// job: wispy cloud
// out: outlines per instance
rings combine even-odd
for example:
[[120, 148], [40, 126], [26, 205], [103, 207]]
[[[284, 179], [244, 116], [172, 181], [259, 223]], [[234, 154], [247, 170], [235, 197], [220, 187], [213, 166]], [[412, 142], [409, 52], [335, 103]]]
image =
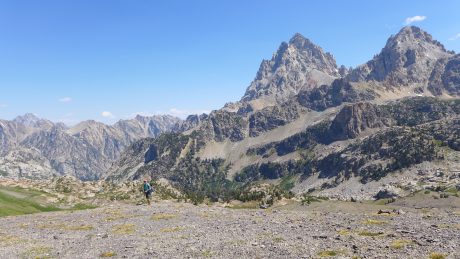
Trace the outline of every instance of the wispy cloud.
[[59, 98], [58, 101], [63, 103], [67, 103], [72, 101], [72, 98], [70, 97], [61, 97], [63, 98]]
[[103, 117], [112, 119], [116, 117], [110, 112], [108, 111], [103, 111], [101, 114]]
[[407, 25], [411, 24], [415, 22], [420, 22], [426, 19], [427, 18], [426, 16], [422, 16], [416, 15], [417, 16], [407, 17], [405, 20], [405, 24]]
[[4, 108], [8, 107], [8, 105], [3, 103], [0, 103], [0, 108]]
[[452, 41], [460, 39], [460, 33], [457, 34], [449, 39], [450, 40]]

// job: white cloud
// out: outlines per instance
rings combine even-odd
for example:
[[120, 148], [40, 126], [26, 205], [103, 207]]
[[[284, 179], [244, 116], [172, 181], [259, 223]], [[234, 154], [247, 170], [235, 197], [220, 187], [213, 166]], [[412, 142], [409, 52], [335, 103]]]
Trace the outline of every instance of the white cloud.
[[59, 98], [58, 101], [60, 102], [67, 103], [72, 101], [72, 98], [70, 97], [61, 97], [63, 98]]
[[422, 16], [416, 15], [418, 16], [408, 17], [405, 19], [405, 24], [408, 25], [415, 22], [419, 22], [424, 20], [428, 17], [424, 16]]
[[104, 111], [100, 114], [104, 117], [106, 118], [110, 118], [112, 119], [116, 117], [110, 112], [108, 111]]
[[460, 39], [460, 33], [457, 34], [449, 39], [449, 40], [453, 41], [459, 39]]
[[0, 103], [0, 108], [4, 108], [8, 107], [8, 105], [3, 103]]

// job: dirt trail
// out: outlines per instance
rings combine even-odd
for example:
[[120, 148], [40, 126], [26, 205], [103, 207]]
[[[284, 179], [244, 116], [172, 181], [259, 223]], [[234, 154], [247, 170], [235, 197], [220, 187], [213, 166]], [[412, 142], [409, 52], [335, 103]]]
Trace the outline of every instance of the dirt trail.
[[231, 209], [218, 206], [194, 206], [189, 204], [161, 201], [151, 207], [119, 204], [86, 211], [45, 213], [22, 216], [0, 218], [0, 258], [97, 258], [103, 256], [118, 258], [315, 258], [327, 256], [342, 258], [425, 258], [435, 252], [443, 254], [450, 258], [460, 258], [460, 211], [436, 209], [403, 209], [403, 214], [377, 215], [376, 210], [383, 207], [331, 201], [316, 203], [309, 206], [291, 205], [265, 210]]

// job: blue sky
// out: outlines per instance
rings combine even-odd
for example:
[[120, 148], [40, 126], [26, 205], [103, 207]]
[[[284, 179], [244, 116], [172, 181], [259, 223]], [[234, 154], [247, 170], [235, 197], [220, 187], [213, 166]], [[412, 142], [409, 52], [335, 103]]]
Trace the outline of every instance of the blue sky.
[[136, 114], [168, 113], [181, 116], [221, 108], [226, 102], [239, 100], [255, 74], [262, 59], [270, 59], [282, 41], [287, 41], [295, 32], [299, 32], [334, 55], [339, 65], [356, 66], [365, 62], [381, 50], [389, 36], [398, 32], [406, 23], [406, 18], [418, 16], [412, 23], [429, 32], [449, 49], [460, 53], [460, 1], [398, 1], [394, 0], [354, 1], [234, 0], [230, 1], [202, 0], [191, 1], [103, 0], [29, 0], [0, 0], [0, 119], [11, 119], [18, 115], [30, 112], [49, 119], [74, 124], [79, 121], [89, 119], [112, 123], [119, 119], [129, 118]]

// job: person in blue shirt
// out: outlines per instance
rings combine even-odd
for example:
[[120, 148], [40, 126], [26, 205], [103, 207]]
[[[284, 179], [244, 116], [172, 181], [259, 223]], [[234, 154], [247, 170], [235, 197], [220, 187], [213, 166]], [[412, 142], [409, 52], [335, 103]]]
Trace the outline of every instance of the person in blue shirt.
[[146, 179], [145, 181], [144, 179], [143, 189], [148, 205], [151, 205], [151, 197], [153, 192], [153, 188], [151, 186]]

